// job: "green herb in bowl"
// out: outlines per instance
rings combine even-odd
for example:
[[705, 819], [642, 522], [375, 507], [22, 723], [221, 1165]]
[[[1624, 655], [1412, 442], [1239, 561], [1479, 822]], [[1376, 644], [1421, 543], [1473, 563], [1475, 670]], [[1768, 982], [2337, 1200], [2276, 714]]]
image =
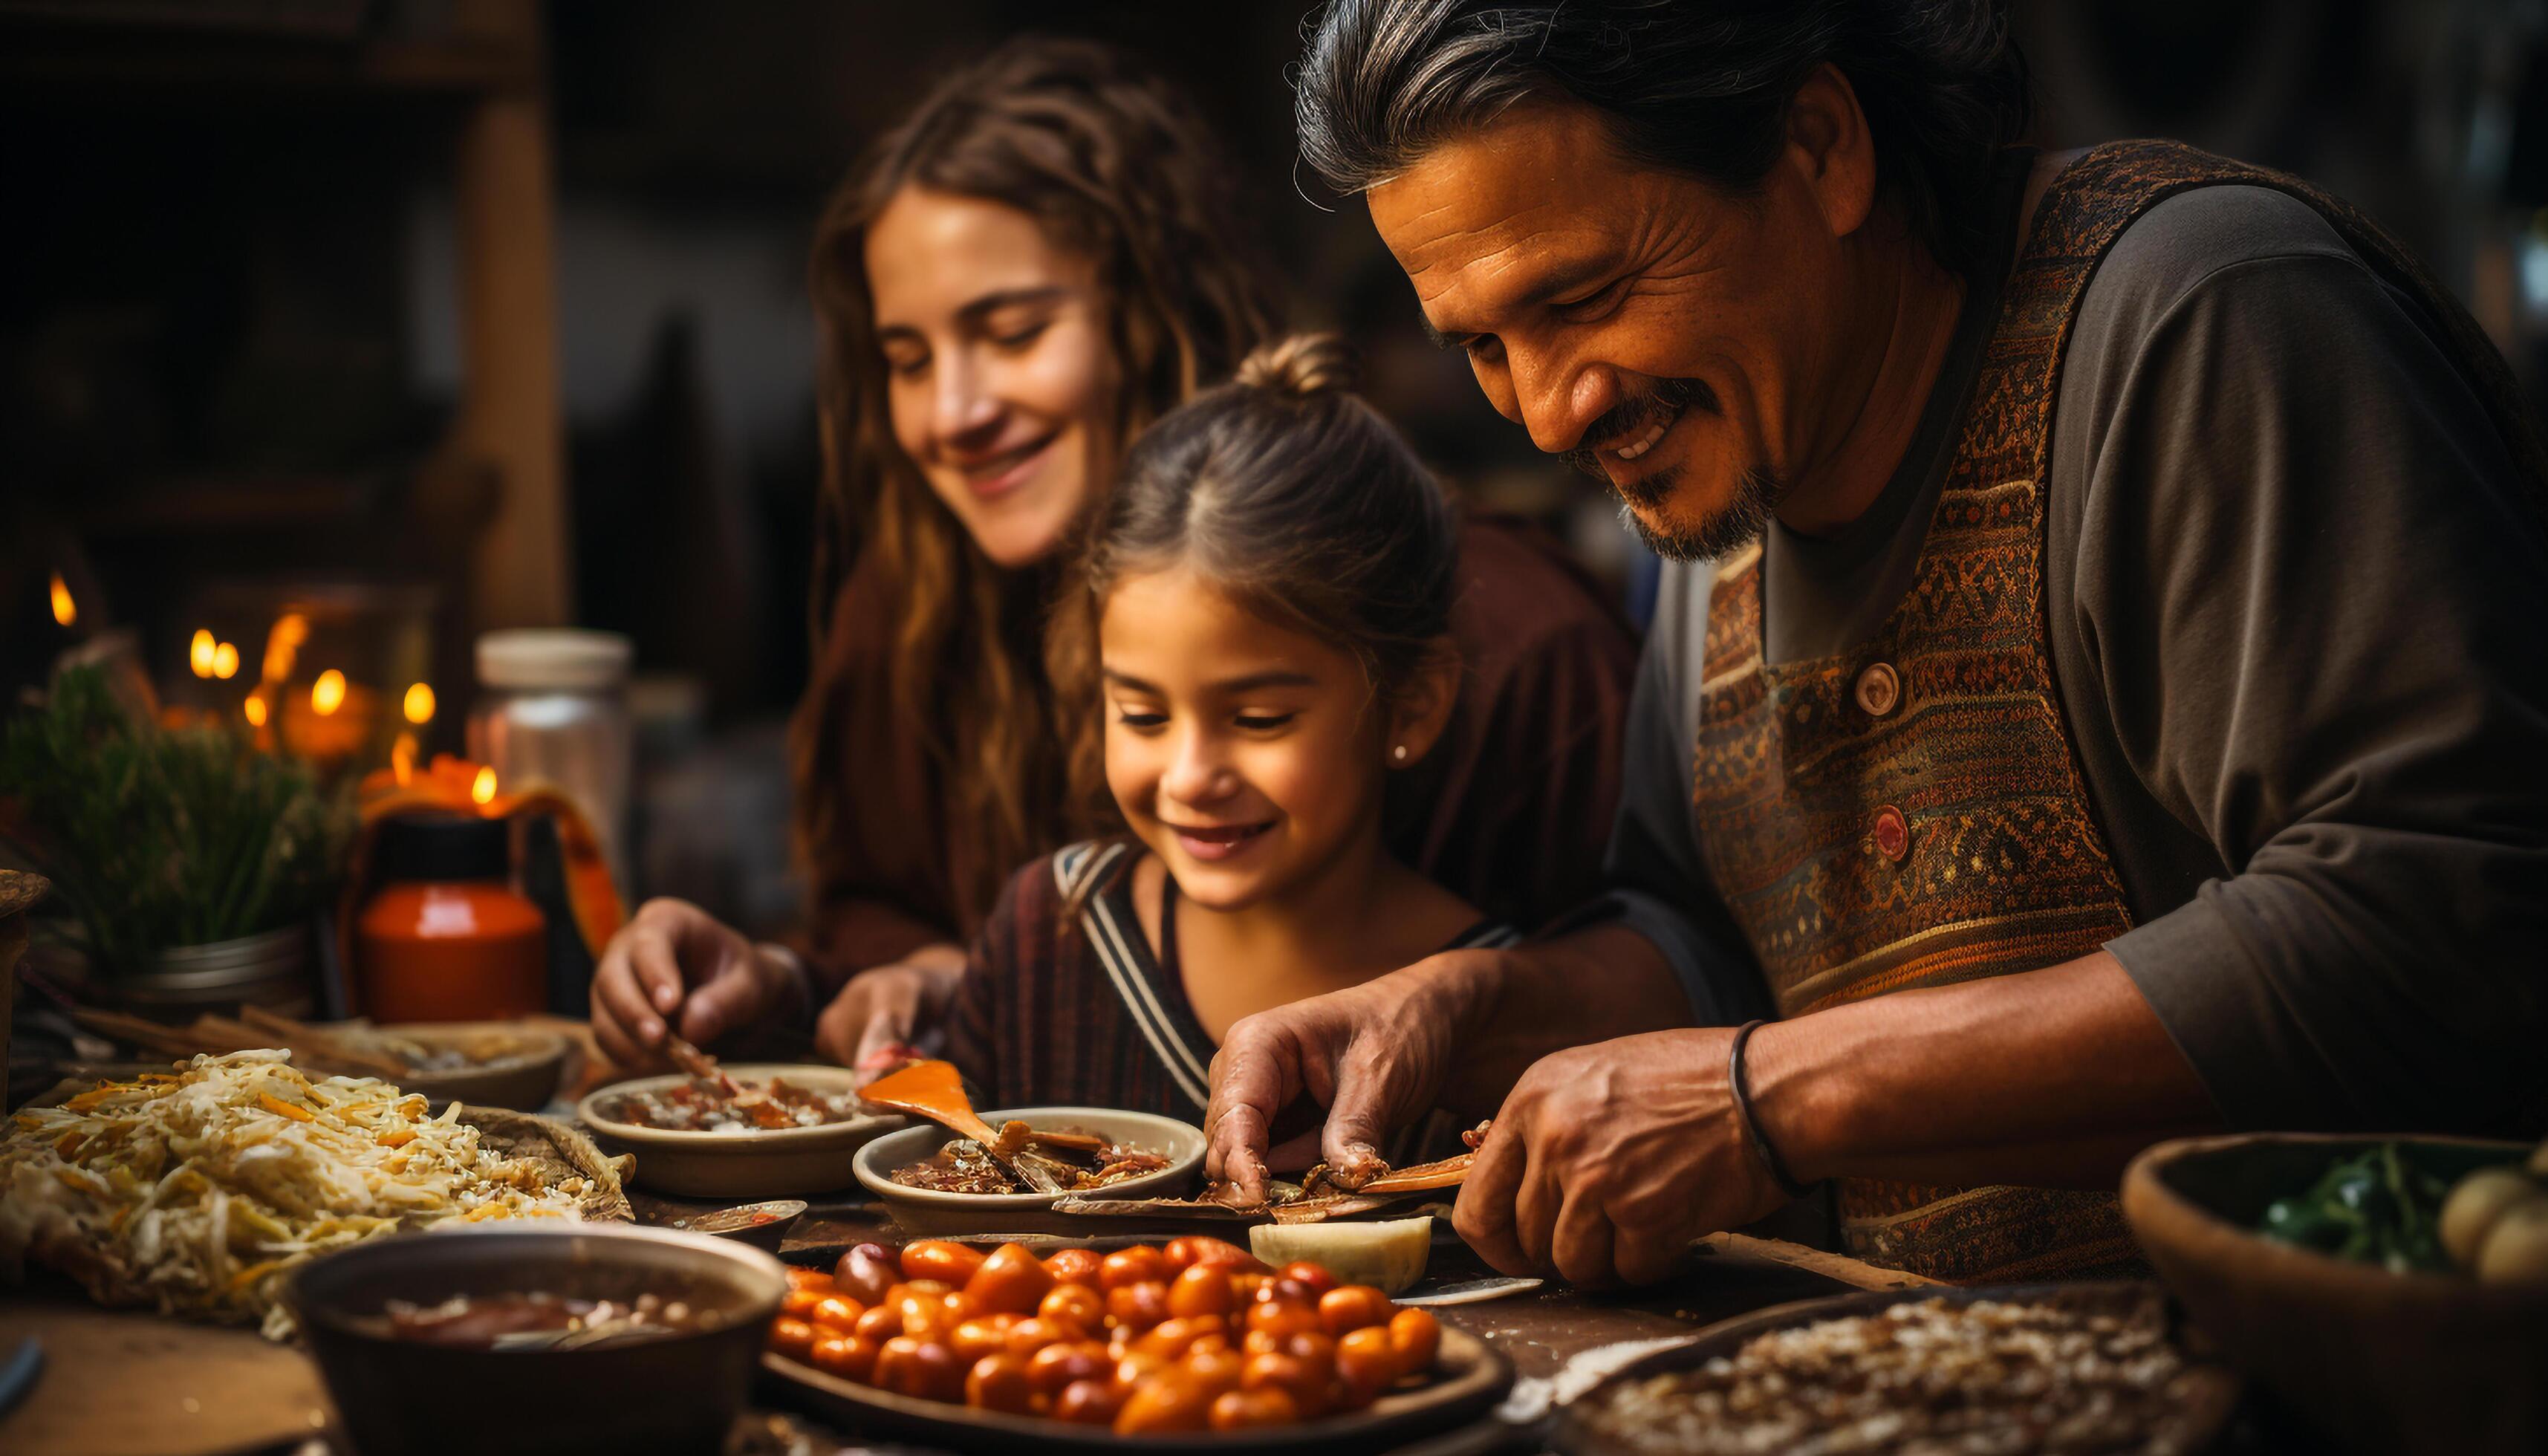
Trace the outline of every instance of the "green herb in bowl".
[[2336, 1162], [2305, 1193], [2276, 1200], [2266, 1208], [2259, 1230], [2276, 1240], [2361, 1262], [2378, 1263], [2398, 1273], [2413, 1270], [2447, 1271], [2453, 1267], [2439, 1240], [2439, 1213], [2450, 1189], [2449, 1183], [2413, 1163], [2396, 1142], [2387, 1142]]

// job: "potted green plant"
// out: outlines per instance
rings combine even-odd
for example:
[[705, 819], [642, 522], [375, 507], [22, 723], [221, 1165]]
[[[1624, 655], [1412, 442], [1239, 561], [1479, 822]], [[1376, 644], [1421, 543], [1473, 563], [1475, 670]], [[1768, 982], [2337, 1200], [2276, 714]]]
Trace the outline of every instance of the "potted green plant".
[[214, 726], [166, 728], [135, 712], [117, 697], [103, 672], [79, 667], [61, 673], [46, 695], [0, 727], [0, 800], [13, 801], [21, 851], [50, 876], [90, 963], [134, 1009], [173, 1016], [248, 999], [281, 1006], [309, 999], [310, 927], [335, 886], [354, 820], [347, 794], [325, 791], [306, 764], [258, 751], [239, 735]]

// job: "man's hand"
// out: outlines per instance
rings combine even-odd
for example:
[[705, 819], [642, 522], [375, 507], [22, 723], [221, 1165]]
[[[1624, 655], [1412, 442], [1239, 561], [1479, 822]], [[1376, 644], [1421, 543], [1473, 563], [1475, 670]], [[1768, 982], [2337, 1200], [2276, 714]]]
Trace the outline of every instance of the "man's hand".
[[1555, 1273], [1577, 1284], [1645, 1283], [1672, 1272], [1696, 1235], [1749, 1224], [1786, 1201], [1744, 1137], [1726, 1079], [1732, 1031], [1702, 1028], [1638, 1035], [1556, 1052], [1534, 1063], [1511, 1090], [1457, 1198], [1456, 1230], [1489, 1264], [1512, 1276]]
[[698, 1046], [763, 1019], [782, 1007], [789, 992], [790, 973], [759, 953], [745, 937], [688, 902], [661, 897], [647, 902], [612, 938], [596, 966], [591, 992], [592, 1022], [599, 1048], [615, 1063], [632, 1068], [659, 1062], [668, 1030], [677, 1029], [684, 1040]]
[[962, 973], [961, 959], [952, 963], [905, 962], [872, 967], [850, 978], [820, 1015], [815, 1032], [815, 1047], [826, 1057], [845, 1066], [864, 1067], [867, 1058], [895, 1045], [912, 1043], [943, 1020]]
[[[1212, 1095], [1206, 1118], [1207, 1177], [1230, 1182], [1248, 1202], [1262, 1201], [1269, 1163], [1305, 1163], [1313, 1139], [1327, 1162], [1342, 1169], [1370, 1162], [1390, 1130], [1414, 1121], [1438, 1104], [1467, 1042], [1481, 1032], [1494, 1004], [1503, 951], [1448, 952], [1364, 984], [1243, 1018], [1229, 1028], [1211, 1067]], [[1275, 1118], [1305, 1091], [1329, 1110], [1321, 1131], [1269, 1149]]]

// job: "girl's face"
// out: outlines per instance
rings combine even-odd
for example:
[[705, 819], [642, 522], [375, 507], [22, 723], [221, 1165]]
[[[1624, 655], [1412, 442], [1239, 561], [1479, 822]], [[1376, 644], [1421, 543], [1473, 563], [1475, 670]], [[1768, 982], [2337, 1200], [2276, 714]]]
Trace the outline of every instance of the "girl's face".
[[1052, 555], [1089, 502], [1092, 483], [1112, 472], [1116, 386], [1093, 261], [1054, 247], [1033, 218], [1009, 205], [912, 187], [899, 191], [867, 231], [864, 251], [895, 438], [942, 500], [994, 563], [1014, 569]]
[[[1258, 618], [1183, 566], [1120, 580], [1105, 600], [1098, 625], [1106, 702], [1105, 755], [1109, 787], [1134, 834], [1163, 862], [1186, 897], [1215, 910], [1239, 910], [1306, 883], [1363, 835], [1376, 833], [1391, 745], [1389, 715], [1379, 709], [1360, 662], [1341, 650]], [[1409, 762], [1421, 757], [1421, 745], [1409, 747]]]

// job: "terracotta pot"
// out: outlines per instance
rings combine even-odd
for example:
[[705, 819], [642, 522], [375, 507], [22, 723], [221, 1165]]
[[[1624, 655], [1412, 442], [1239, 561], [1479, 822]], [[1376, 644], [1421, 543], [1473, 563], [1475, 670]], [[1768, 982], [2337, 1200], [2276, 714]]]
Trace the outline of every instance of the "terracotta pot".
[[2465, 1138], [2264, 1134], [2175, 1140], [2148, 1149], [2128, 1168], [2121, 1193], [2125, 1216], [2164, 1283], [2230, 1359], [2331, 1437], [2357, 1452], [2448, 1453], [2548, 1450], [2548, 1286], [2482, 1285], [2453, 1273], [2398, 1273], [2271, 1240], [2254, 1231], [2270, 1202], [2308, 1190], [2331, 1163], [2389, 1140], [2402, 1142], [2415, 1162], [2449, 1181], [2477, 1167], [2522, 1160], [2530, 1150], [2525, 1144]]

